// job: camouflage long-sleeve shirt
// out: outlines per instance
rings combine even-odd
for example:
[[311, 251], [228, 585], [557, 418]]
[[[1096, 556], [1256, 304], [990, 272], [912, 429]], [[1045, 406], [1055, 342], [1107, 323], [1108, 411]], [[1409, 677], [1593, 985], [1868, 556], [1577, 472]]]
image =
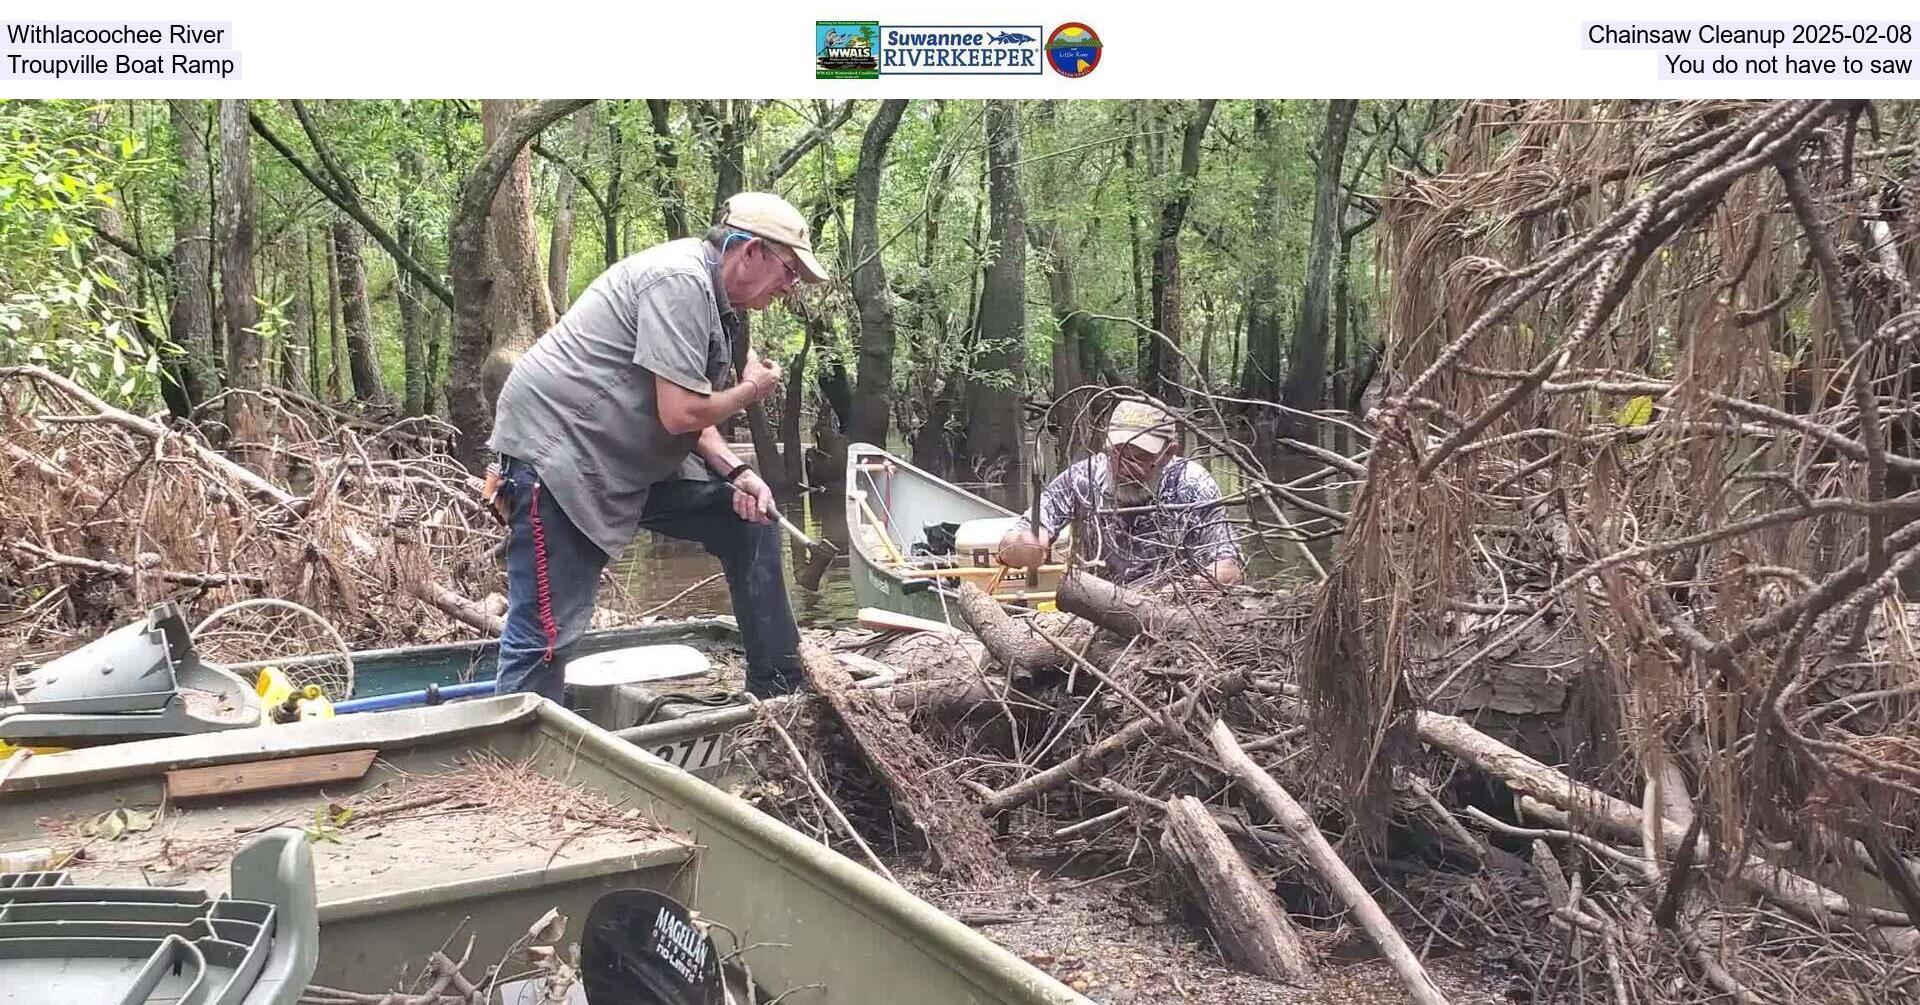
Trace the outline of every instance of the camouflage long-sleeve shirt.
[[[1106, 564], [1105, 578], [1127, 584], [1170, 569], [1194, 573], [1222, 559], [1242, 559], [1225, 512], [1217, 483], [1198, 463], [1176, 457], [1162, 469], [1149, 508], [1127, 513], [1102, 512], [1122, 508], [1115, 500], [1110, 462], [1105, 453], [1096, 453], [1069, 466], [1046, 487], [1041, 497], [1040, 520], [1050, 540], [1070, 523], [1074, 526], [1075, 549], [1082, 559], [1102, 559]], [[1017, 524], [1027, 530], [1030, 520], [1023, 514]]]

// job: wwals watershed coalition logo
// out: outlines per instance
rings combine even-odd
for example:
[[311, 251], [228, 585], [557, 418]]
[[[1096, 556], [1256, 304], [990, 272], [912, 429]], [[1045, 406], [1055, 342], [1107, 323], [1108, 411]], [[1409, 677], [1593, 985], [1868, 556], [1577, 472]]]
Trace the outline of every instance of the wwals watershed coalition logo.
[[1044, 61], [1052, 61], [1057, 72], [1070, 77], [1084, 76], [1099, 61], [1100, 41], [1086, 25], [1076, 22], [1060, 26], [1044, 44], [1041, 25], [883, 25], [875, 22], [817, 22], [815, 43], [817, 79], [871, 79], [884, 75], [1042, 75]]
[[881, 47], [878, 22], [868, 21], [816, 22], [816, 79], [875, 79], [879, 76]]

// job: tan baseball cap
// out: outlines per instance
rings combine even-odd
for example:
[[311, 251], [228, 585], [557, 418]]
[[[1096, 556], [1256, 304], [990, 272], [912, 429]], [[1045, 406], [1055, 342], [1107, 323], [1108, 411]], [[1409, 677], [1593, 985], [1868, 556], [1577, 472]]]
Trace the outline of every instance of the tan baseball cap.
[[741, 192], [727, 200], [720, 225], [740, 230], [786, 246], [793, 250], [800, 265], [801, 279], [815, 283], [827, 281], [830, 277], [813, 254], [807, 221], [798, 210], [778, 195], [762, 192]]
[[1145, 402], [1124, 400], [1115, 406], [1107, 421], [1107, 441], [1109, 446], [1128, 444], [1150, 453], [1159, 454], [1176, 433], [1175, 421], [1165, 411]]

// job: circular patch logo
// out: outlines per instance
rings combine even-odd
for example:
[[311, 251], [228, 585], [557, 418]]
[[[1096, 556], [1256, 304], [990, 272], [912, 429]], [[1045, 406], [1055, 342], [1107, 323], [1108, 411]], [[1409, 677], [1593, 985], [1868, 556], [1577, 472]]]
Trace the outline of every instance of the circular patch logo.
[[1072, 78], [1085, 76], [1098, 66], [1103, 45], [1096, 33], [1086, 23], [1070, 22], [1061, 25], [1052, 32], [1045, 46], [1048, 62], [1057, 73]]

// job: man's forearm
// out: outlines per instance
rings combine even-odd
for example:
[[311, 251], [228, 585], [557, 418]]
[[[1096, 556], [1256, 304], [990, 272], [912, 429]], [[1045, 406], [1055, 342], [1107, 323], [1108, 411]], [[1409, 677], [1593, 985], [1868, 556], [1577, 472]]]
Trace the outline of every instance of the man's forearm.
[[743, 410], [757, 399], [754, 386], [741, 382], [723, 390], [704, 396], [689, 410], [703, 430], [709, 430], [723, 420]]
[[709, 425], [700, 431], [695, 446], [695, 451], [714, 472], [725, 475], [740, 464], [741, 460], [732, 450], [716, 426]]

